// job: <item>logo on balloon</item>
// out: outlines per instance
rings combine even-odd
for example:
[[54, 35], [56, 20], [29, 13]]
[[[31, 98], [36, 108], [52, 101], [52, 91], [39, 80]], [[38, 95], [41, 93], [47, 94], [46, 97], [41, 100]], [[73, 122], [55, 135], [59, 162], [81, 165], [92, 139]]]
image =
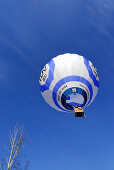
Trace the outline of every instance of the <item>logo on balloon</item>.
[[47, 69], [46, 65], [45, 65], [41, 72], [40, 78], [40, 82], [43, 81], [45, 82], [47, 77], [46, 71]]
[[76, 92], [76, 88], [73, 88], [72, 91], [75, 92]]

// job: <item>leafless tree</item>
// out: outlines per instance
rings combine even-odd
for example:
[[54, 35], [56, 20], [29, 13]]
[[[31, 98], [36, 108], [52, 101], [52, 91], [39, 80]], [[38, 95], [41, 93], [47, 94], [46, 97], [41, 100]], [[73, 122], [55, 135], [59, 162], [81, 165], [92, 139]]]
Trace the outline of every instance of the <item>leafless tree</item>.
[[7, 160], [7, 170], [11, 170], [11, 168], [14, 168], [13, 166], [15, 166], [15, 169], [19, 168], [18, 167], [18, 164], [16, 163], [17, 159], [16, 161], [18, 155], [22, 150], [25, 142], [26, 140], [24, 131], [24, 127], [22, 126], [20, 126], [17, 124], [12, 131], [10, 129], [9, 134], [10, 146], [9, 153], [10, 153], [8, 157], [6, 158]]
[[[16, 125], [13, 130], [10, 130], [9, 133], [9, 139], [10, 143], [9, 147], [4, 146], [6, 147], [5, 148], [9, 153], [9, 155], [5, 158], [7, 159], [0, 159], [0, 170], [5, 170], [3, 169], [12, 170], [10, 169], [18, 170], [23, 169], [21, 168], [21, 164], [20, 162], [23, 156], [23, 154], [21, 154], [22, 152], [23, 147], [24, 149], [24, 145], [27, 141], [26, 135], [25, 134], [24, 127], [19, 125], [20, 124], [16, 124]], [[24, 170], [27, 170], [29, 166], [30, 161], [26, 161], [25, 167], [23, 167]], [[7, 160], [7, 162], [5, 161], [3, 160]]]

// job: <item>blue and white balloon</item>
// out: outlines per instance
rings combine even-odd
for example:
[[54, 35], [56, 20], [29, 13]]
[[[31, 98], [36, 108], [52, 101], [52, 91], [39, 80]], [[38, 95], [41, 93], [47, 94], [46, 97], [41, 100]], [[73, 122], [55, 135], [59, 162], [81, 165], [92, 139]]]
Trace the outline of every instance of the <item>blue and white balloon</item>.
[[99, 77], [96, 69], [91, 62], [84, 57], [76, 54], [72, 54], [68, 53], [66, 54], [60, 55], [52, 59], [51, 60], [51, 61], [46, 64], [41, 72], [40, 81], [39, 79], [41, 93], [47, 103], [55, 109], [64, 112], [73, 111], [75, 106], [77, 105], [83, 108], [83, 107], [87, 107], [95, 98], [97, 94], [99, 86]]

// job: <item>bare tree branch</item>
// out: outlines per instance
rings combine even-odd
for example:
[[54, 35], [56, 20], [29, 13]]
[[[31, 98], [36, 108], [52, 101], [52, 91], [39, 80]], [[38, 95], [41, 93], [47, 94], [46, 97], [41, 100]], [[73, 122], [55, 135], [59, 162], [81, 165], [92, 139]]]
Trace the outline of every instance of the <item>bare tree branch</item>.
[[21, 126], [16, 125], [13, 131], [10, 130], [9, 133], [10, 147], [11, 147], [10, 149], [10, 153], [7, 163], [7, 170], [11, 170], [12, 166], [13, 166], [18, 155], [21, 151], [25, 142], [25, 139], [24, 128]]

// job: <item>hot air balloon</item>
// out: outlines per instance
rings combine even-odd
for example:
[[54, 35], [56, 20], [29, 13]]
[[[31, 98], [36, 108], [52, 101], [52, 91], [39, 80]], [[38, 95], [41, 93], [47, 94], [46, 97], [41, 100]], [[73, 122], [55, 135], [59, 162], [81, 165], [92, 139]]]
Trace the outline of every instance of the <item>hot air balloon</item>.
[[47, 63], [44, 67], [41, 72], [40, 80], [39, 81], [41, 93], [45, 100], [50, 106], [59, 111], [66, 112], [74, 112], [76, 118], [77, 117], [85, 117], [84, 111], [84, 107], [85, 108], [91, 104], [95, 98], [97, 94], [99, 86], [99, 77], [97, 71], [97, 70], [91, 62], [84, 57], [77, 54], [73, 54], [67, 53], [65, 54], [59, 55], [56, 57], [51, 59], [51, 61]]

